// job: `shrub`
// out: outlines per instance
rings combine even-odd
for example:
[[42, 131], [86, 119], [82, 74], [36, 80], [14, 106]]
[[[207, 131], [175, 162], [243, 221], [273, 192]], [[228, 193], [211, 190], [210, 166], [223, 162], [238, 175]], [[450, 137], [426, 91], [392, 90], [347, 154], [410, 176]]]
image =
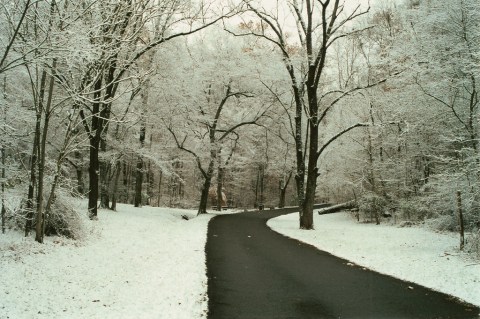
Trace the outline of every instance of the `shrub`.
[[412, 198], [410, 199], [403, 199], [398, 202], [398, 210], [400, 214], [400, 219], [410, 221], [423, 221], [428, 218], [431, 218], [433, 215], [432, 211], [427, 208], [421, 201], [416, 198]]
[[365, 194], [359, 201], [359, 210], [363, 213], [364, 217], [368, 218], [371, 223], [375, 219], [376, 224], [380, 224], [380, 218], [384, 211], [385, 212], [388, 206], [388, 201], [383, 197], [376, 194]]
[[73, 198], [68, 194], [59, 189], [56, 196], [50, 212], [47, 217], [47, 221], [45, 231], [46, 236], [56, 235], [74, 239], [81, 239], [85, 237], [85, 230], [86, 222], [88, 219], [86, 213], [79, 212], [78, 207], [78, 200]]

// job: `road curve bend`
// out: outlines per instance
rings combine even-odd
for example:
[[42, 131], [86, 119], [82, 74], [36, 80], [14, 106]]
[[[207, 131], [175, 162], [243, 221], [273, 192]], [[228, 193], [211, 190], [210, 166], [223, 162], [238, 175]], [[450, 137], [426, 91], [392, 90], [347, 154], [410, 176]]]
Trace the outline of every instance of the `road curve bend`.
[[480, 318], [478, 308], [461, 302], [447, 295], [413, 284], [357, 267], [347, 265], [348, 261], [319, 250], [312, 246], [280, 235], [266, 226], [267, 219], [296, 211], [292, 208], [286, 209], [216, 216], [209, 223], [206, 248], [209, 308], [208, 319], [268, 319], [307, 318], [384, 319], [396, 318], [403, 319], [417, 318], [434, 319], [467, 319]]

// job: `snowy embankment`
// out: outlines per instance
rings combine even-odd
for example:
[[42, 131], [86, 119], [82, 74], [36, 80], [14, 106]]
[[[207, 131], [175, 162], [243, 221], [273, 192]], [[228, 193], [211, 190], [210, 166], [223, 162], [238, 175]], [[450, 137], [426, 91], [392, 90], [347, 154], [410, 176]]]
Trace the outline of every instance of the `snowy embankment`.
[[208, 305], [206, 293], [207, 285], [204, 249], [208, 222], [212, 215], [183, 220], [181, 215], [194, 216], [196, 211], [145, 207], [140, 209], [125, 205], [118, 205], [118, 212], [99, 211], [99, 221], [90, 222], [91, 232], [88, 240], [77, 242], [57, 237], [53, 238], [47, 237], [45, 244], [38, 244], [31, 238], [24, 239], [21, 234], [10, 231], [5, 235], [0, 234], [0, 318], [167, 318], [205, 318]]
[[328, 215], [314, 215], [315, 230], [311, 231], [298, 230], [298, 213], [286, 215], [268, 221], [268, 226], [274, 230], [289, 237], [297, 239], [337, 256], [348, 260], [355, 264], [404, 280], [416, 283], [457, 297], [480, 307], [480, 264], [476, 261], [470, 259], [458, 250], [459, 238], [453, 234], [442, 234], [418, 227], [402, 228], [393, 226], [358, 223], [347, 213], [342, 212]]

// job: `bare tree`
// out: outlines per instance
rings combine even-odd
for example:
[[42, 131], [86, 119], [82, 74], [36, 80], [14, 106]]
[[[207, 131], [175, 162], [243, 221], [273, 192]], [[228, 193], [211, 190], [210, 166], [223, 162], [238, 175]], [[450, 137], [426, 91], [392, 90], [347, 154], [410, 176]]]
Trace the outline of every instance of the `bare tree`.
[[[329, 58], [328, 52], [334, 43], [343, 38], [360, 32], [368, 28], [348, 30], [347, 26], [355, 19], [367, 13], [369, 9], [363, 10], [360, 5], [348, 12], [343, 2], [339, 0], [310, 0], [300, 1], [294, 0], [287, 2], [290, 13], [280, 17], [281, 7], [274, 10], [268, 10], [258, 2], [244, 0], [245, 9], [255, 16], [260, 22], [254, 25], [246, 23], [240, 32], [229, 31], [237, 36], [252, 35], [267, 40], [275, 46], [283, 57], [283, 62], [290, 79], [295, 106], [293, 121], [297, 168], [295, 177], [297, 188], [297, 194], [300, 213], [300, 229], [313, 229], [313, 208], [319, 172], [318, 167], [318, 160], [327, 147], [337, 139], [357, 127], [366, 126], [362, 123], [358, 123], [348, 126], [336, 133], [320, 145], [320, 128], [323, 122], [343, 98], [360, 90], [377, 84], [368, 83], [362, 86], [345, 89], [323, 90], [323, 94], [320, 93], [321, 83], [326, 76], [327, 62]], [[285, 30], [284, 21], [288, 19], [297, 26], [298, 40], [292, 41], [289, 30]], [[306, 116], [307, 127], [306, 136], [303, 130], [303, 121]]]
[[[203, 185], [201, 189], [201, 194], [198, 214], [202, 214], [206, 213], [207, 202], [212, 178], [214, 173], [214, 169], [222, 143], [228, 139], [238, 128], [248, 125], [256, 125], [259, 120], [265, 115], [266, 110], [261, 111], [255, 115], [250, 119], [232, 124], [224, 127], [221, 122], [222, 112], [224, 112], [228, 101], [232, 99], [248, 98], [252, 97], [251, 93], [244, 91], [232, 89], [232, 83], [225, 85], [223, 96], [219, 102], [213, 114], [213, 118], [205, 119], [206, 111], [200, 107], [199, 111], [204, 119], [201, 124], [207, 129], [206, 135], [208, 138], [208, 153], [206, 166], [202, 161], [201, 154], [189, 148], [186, 144], [189, 137], [188, 133], [184, 133], [182, 139], [171, 124], [167, 127], [173, 138], [178, 148], [183, 151], [190, 154], [194, 157], [198, 167], [203, 177]], [[208, 97], [212, 91], [210, 87], [206, 92]], [[208, 98], [209, 103], [214, 103], [213, 99]]]
[[[92, 41], [96, 42], [101, 52], [99, 59], [90, 64], [85, 73], [78, 91], [83, 92], [87, 87], [93, 89], [87, 94], [83, 94], [80, 113], [84, 127], [89, 136], [90, 142], [89, 189], [89, 203], [88, 207], [90, 218], [95, 219], [97, 215], [97, 203], [99, 196], [99, 150], [104, 148], [105, 137], [108, 128], [112, 104], [118, 95], [120, 85], [129, 75], [129, 71], [134, 67], [146, 53], [164, 43], [174, 39], [192, 34], [211, 26], [224, 17], [230, 15], [232, 11], [208, 17], [204, 11], [207, 6], [202, 5], [195, 11], [186, 4], [172, 0], [159, 6], [156, 1], [137, 2], [129, 0], [121, 0], [113, 7], [105, 7], [104, 14], [104, 20], [97, 26], [99, 34], [92, 33], [94, 37]], [[153, 37], [143, 38], [142, 33], [153, 33]], [[185, 20], [191, 23], [184, 24]], [[151, 28], [152, 21], [155, 22]]]
[[[8, 70], [21, 65], [25, 63], [27, 56], [36, 50], [33, 49], [23, 54], [18, 55], [11, 59], [10, 58], [11, 52], [14, 44], [17, 40], [19, 36], [20, 30], [26, 17], [28, 12], [33, 5], [39, 1], [28, 0], [24, 1], [16, 1], [1, 3], [0, 6], [5, 16], [4, 23], [12, 29], [12, 33], [9, 35], [7, 43], [4, 50], [0, 54], [0, 74], [1, 74]], [[16, 12], [18, 13], [18, 17], [13, 14], [11, 14]]]

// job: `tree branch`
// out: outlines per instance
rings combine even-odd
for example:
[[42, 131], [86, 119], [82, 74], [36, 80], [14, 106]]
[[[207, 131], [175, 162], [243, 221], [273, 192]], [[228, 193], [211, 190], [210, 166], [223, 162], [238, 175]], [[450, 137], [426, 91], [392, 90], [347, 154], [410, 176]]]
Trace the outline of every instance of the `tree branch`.
[[5, 49], [5, 51], [0, 61], [0, 75], [2, 72], [2, 68], [5, 61], [18, 34], [20, 28], [26, 16], [26, 15], [31, 3], [31, 0], [27, 0], [27, 2], [26, 2], [18, 23], [10, 40]]
[[[318, 124], [325, 118], [328, 113], [332, 108], [332, 107], [345, 97], [357, 91], [366, 89], [377, 86], [387, 81], [387, 78], [386, 78], [372, 84], [369, 84], [365, 86], [361, 87], [357, 87], [350, 90], [342, 93], [338, 98], [331, 102], [329, 106], [327, 106], [320, 116], [317, 122], [317, 124]], [[328, 92], [324, 95], [322, 97], [326, 96], [326, 95], [334, 92], [333, 90], [332, 92]]]
[[365, 127], [370, 125], [367, 123], [358, 123], [349, 127], [338, 133], [327, 141], [319, 150], [316, 154], [316, 159], [317, 161], [319, 157], [328, 146], [337, 139], [346, 133], [355, 128], [360, 127]]
[[176, 144], [179, 149], [192, 155], [193, 155], [197, 163], [197, 167], [198, 167], [201, 173], [204, 178], [207, 178], [207, 172], [203, 169], [200, 158], [196, 153], [191, 150], [184, 147], [183, 144], [185, 143], [187, 136], [185, 136], [184, 140], [180, 143], [176, 135], [171, 126], [172, 125], [166, 125], [167, 129], [172, 135]]

